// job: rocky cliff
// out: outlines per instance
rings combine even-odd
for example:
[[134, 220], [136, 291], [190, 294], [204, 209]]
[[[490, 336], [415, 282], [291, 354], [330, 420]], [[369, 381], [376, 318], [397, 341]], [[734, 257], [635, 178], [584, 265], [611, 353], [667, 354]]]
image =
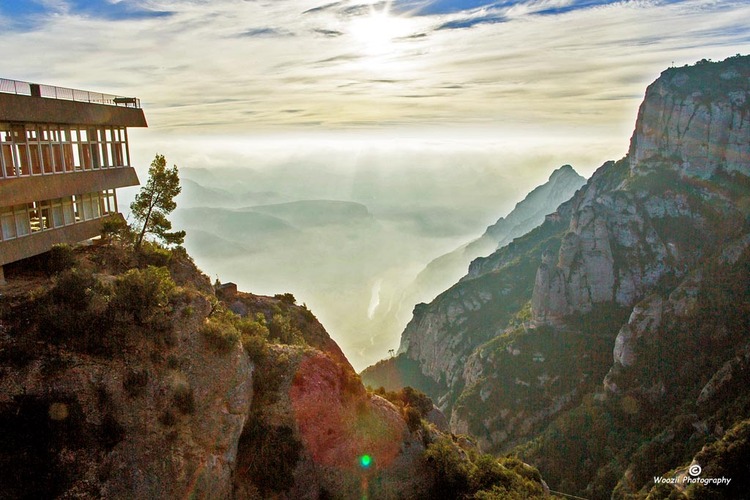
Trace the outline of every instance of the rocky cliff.
[[649, 493], [655, 476], [688, 463], [698, 451], [750, 414], [747, 398], [736, 381], [744, 376], [750, 296], [747, 274], [750, 202], [750, 108], [750, 57], [737, 56], [718, 63], [703, 61], [691, 67], [667, 69], [647, 90], [626, 158], [605, 163], [576, 194], [534, 230], [487, 257], [473, 261], [468, 275], [429, 304], [418, 306], [403, 335], [400, 359], [413, 360], [436, 386], [426, 387], [450, 414], [452, 431], [475, 433], [484, 449], [499, 451], [513, 449], [535, 463], [558, 490], [596, 498]]
[[218, 294], [181, 248], [170, 251], [148, 244], [140, 254], [124, 243], [79, 248], [57, 247], [50, 255], [8, 266], [8, 284], [0, 289], [0, 477], [1, 498], [201, 498], [212, 499], [309, 498], [430, 498], [447, 488], [460, 496], [494, 488], [528, 497], [543, 497], [547, 490], [537, 471], [517, 460], [499, 461], [481, 454], [473, 443], [441, 432], [447, 425], [427, 397], [414, 391], [368, 393], [342, 352], [308, 308], [296, 305], [292, 294], [265, 297], [236, 291], [236, 287], [220, 287]]

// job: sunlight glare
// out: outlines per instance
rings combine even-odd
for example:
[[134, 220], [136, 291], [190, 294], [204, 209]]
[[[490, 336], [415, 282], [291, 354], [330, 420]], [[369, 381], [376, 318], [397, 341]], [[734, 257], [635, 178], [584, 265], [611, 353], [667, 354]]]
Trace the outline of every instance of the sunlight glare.
[[362, 46], [364, 52], [368, 55], [377, 56], [390, 54], [396, 50], [394, 40], [397, 38], [405, 35], [408, 29], [405, 20], [391, 15], [387, 7], [379, 11], [372, 9], [369, 15], [353, 20], [350, 27], [350, 31], [352, 35]]

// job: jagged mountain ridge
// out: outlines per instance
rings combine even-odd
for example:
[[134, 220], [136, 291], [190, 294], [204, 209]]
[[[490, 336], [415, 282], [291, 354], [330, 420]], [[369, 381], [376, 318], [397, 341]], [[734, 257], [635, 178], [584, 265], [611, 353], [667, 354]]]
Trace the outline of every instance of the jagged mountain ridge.
[[[626, 158], [604, 164], [569, 202], [565, 203], [538, 228], [486, 258], [474, 260], [468, 276], [427, 305], [418, 306], [402, 337], [401, 355], [387, 367], [393, 373], [406, 359], [416, 362], [420, 372], [439, 388], [425, 386], [450, 414], [452, 431], [475, 433], [486, 450], [516, 450], [540, 468], [555, 489], [595, 498], [653, 493], [657, 499], [668, 496], [673, 490], [653, 484], [653, 477], [689, 463], [701, 448], [750, 416], [747, 398], [731, 380], [745, 377], [749, 291], [747, 287], [750, 181], [750, 57], [737, 56], [717, 64], [705, 60], [692, 67], [667, 69], [647, 90]], [[368, 383], [377, 384], [377, 371], [362, 374]], [[673, 346], [688, 345], [688, 353]]]
[[553, 171], [546, 183], [535, 188], [524, 197], [507, 216], [499, 218], [495, 223], [488, 227], [482, 236], [458, 248], [431, 261], [418, 275], [414, 283], [402, 298], [402, 302], [415, 303], [433, 299], [437, 293], [445, 289], [465, 274], [470, 263], [476, 258], [488, 255], [542, 223], [546, 215], [554, 211], [559, 204], [570, 198], [576, 190], [585, 183], [585, 179], [581, 176], [569, 165], [565, 165]]

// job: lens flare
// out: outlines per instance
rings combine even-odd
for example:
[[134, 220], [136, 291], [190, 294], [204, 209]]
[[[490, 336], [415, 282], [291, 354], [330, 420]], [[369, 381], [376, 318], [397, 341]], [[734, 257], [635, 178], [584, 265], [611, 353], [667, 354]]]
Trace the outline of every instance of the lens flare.
[[372, 457], [369, 455], [365, 454], [365, 455], [360, 456], [359, 461], [360, 466], [365, 469], [369, 468], [371, 466], [372, 462]]

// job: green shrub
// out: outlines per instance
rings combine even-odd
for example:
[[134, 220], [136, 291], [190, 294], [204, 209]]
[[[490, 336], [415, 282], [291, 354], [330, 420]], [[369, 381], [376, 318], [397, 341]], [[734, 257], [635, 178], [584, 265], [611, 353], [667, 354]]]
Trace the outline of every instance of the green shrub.
[[150, 266], [145, 269], [131, 269], [116, 280], [114, 289], [115, 293], [112, 302], [116, 312], [129, 318], [138, 326], [148, 326], [160, 330], [164, 330], [171, 324], [169, 320], [172, 310], [170, 302], [171, 294], [175, 288], [175, 284], [166, 268]]
[[264, 359], [268, 352], [268, 345], [266, 340], [257, 336], [246, 336], [242, 335], [242, 344], [245, 351], [253, 362], [259, 362]]
[[435, 471], [435, 478], [434, 493], [437, 498], [460, 498], [469, 493], [470, 487], [469, 476], [471, 472], [471, 464], [463, 451], [447, 437], [443, 437], [428, 446], [424, 454], [427, 464]]
[[302, 316], [309, 324], [317, 319], [316, 317], [308, 307], [306, 303], [301, 306], [302, 308]]
[[295, 345], [305, 345], [306, 343], [300, 330], [294, 325], [293, 325], [290, 317], [280, 313], [276, 313], [272, 315], [272, 320], [268, 327], [269, 329], [269, 338], [282, 344]]
[[273, 426], [266, 423], [261, 416], [253, 413], [249, 417], [240, 438], [238, 448], [237, 479], [245, 483], [251, 483], [259, 489], [263, 498], [271, 498], [286, 490], [294, 484], [294, 473], [304, 448], [302, 443], [296, 438], [295, 430], [287, 426]]
[[422, 419], [419, 411], [415, 408], [411, 407], [407, 407], [404, 411], [404, 417], [406, 421], [408, 427], [411, 432], [415, 432], [422, 427]]
[[194, 315], [195, 311], [194, 307], [190, 305], [187, 306], [182, 309], [182, 316], [185, 318], [190, 318]]
[[374, 392], [385, 398], [401, 409], [406, 417], [406, 409], [413, 409], [420, 418], [425, 418], [429, 412], [433, 409], [434, 405], [432, 399], [428, 396], [420, 391], [409, 386], [407, 386], [398, 391], [389, 392], [381, 387]]
[[246, 318], [241, 320], [238, 326], [240, 333], [243, 347], [252, 361], [259, 362], [265, 358], [268, 352], [268, 343], [269, 331], [266, 326], [265, 319], [262, 313], [257, 313], [255, 321]]
[[39, 333], [42, 339], [55, 343], [64, 343], [73, 349], [92, 354], [107, 355], [117, 347], [117, 339], [111, 336], [112, 324], [109, 303], [111, 298], [112, 290], [110, 286], [101, 282], [90, 273], [74, 269], [60, 273], [48, 293], [35, 302], [35, 314], [28, 317], [38, 319]]
[[231, 321], [227, 320], [223, 317], [208, 317], [200, 329], [200, 332], [210, 347], [221, 353], [227, 353], [235, 346], [240, 339], [240, 333]]
[[291, 305], [292, 305], [296, 304], [296, 300], [295, 296], [291, 293], [286, 293], [282, 294], [278, 294], [274, 295], [274, 299], [275, 298], [286, 304]]
[[133, 242], [133, 234], [131, 228], [123, 218], [119, 216], [107, 217], [102, 223], [101, 230], [102, 240], [109, 245], [116, 241], [127, 242]]
[[435, 472], [434, 497], [439, 498], [523, 499], [545, 497], [540, 472], [513, 456], [498, 459], [490, 455], [481, 453], [471, 448], [465, 450], [449, 437], [445, 436], [428, 445], [424, 455], [427, 463]]
[[139, 267], [146, 267], [150, 266], [165, 267], [170, 263], [172, 256], [172, 252], [156, 243], [145, 240], [137, 253]]

